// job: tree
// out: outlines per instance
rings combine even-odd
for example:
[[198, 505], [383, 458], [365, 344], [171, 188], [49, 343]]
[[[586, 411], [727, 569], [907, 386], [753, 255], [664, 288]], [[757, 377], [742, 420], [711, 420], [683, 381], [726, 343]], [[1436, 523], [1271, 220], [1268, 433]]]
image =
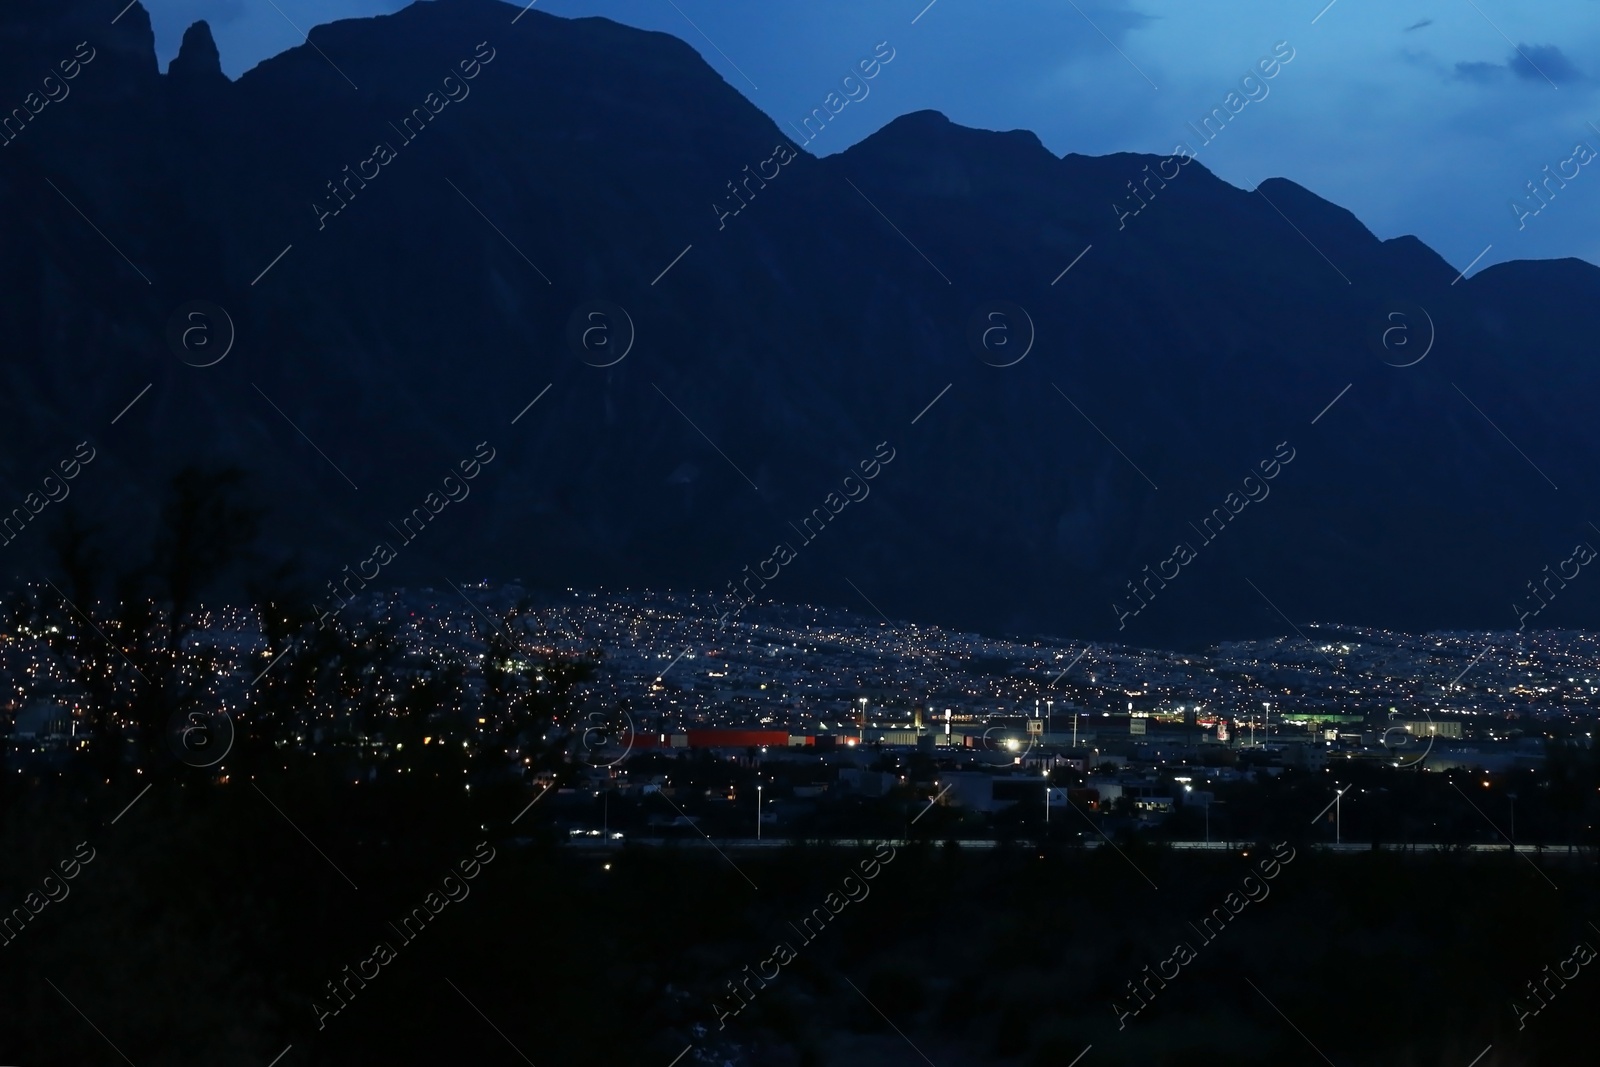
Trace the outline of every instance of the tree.
[[[248, 559], [248, 547], [258, 532], [262, 512], [242, 500], [247, 478], [239, 468], [206, 469], [190, 465], [171, 478], [155, 535], [142, 560], [112, 575], [97, 544], [105, 531], [69, 506], [49, 536], [58, 572], [70, 594], [54, 581], [13, 594], [6, 607], [9, 618], [39, 632], [59, 669], [80, 692], [88, 709], [87, 726], [104, 770], [120, 764], [124, 733], [137, 740], [139, 763], [159, 762], [164, 733], [176, 717], [195, 711], [210, 713], [205, 694], [228, 654], [198, 637], [203, 624], [197, 613], [200, 594], [219, 586], [237, 564]], [[114, 601], [107, 607], [94, 599], [104, 579], [109, 579]]]

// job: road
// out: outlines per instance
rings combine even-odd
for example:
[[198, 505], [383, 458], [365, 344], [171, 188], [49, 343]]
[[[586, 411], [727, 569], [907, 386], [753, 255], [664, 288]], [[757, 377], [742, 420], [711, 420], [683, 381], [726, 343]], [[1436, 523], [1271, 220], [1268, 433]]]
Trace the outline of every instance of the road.
[[[793, 843], [787, 838], [712, 838], [683, 836], [671, 838], [638, 837], [612, 841], [574, 837], [569, 846], [588, 851], [614, 851], [626, 844], [683, 847], [714, 847], [718, 849], [746, 851], [781, 849]], [[807, 839], [808, 844], [868, 848], [883, 842], [895, 847], [905, 847], [919, 842], [937, 846], [944, 844], [943, 839], [831, 838], [827, 839]], [[1550, 846], [1541, 850], [1531, 845], [1519, 845], [1513, 850], [1528, 858], [1583, 857], [1593, 858], [1595, 849], [1580, 846]], [[1246, 851], [1253, 843], [1186, 841], [1159, 842], [1162, 846], [1180, 850]], [[1459, 846], [1433, 843], [1416, 843], [1408, 845], [1389, 844], [1381, 846], [1383, 850], [1427, 854], [1455, 851]], [[1372, 851], [1370, 842], [1336, 844], [1326, 841], [1313, 846], [1322, 852], [1359, 853]], [[1475, 843], [1459, 847], [1473, 853], [1511, 853], [1511, 845]], [[958, 840], [962, 848], [993, 849], [1005, 843], [992, 837]], [[1096, 848], [1108, 843], [1105, 839], [1085, 837], [1081, 842], [1072, 842], [1086, 848]], [[1027, 839], [1012, 841], [1017, 847], [1031, 847], [1037, 842]]]

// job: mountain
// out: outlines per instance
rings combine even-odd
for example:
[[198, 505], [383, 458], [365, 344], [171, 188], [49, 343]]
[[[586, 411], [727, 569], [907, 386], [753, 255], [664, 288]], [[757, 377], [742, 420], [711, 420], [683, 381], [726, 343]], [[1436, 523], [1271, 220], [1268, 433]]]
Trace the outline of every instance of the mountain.
[[[1241, 191], [1192, 162], [1132, 154], [1054, 157], [1030, 133], [965, 129], [930, 111], [905, 115], [838, 156], [812, 157], [677, 39], [592, 18], [567, 20], [489, 0], [443, 0], [313, 28], [308, 42], [228, 81], [203, 22], [163, 74], [142, 5], [109, 22], [102, 2], [29, 0], [0, 14], [0, 107], [12, 109], [0, 153], [0, 338], [0, 489], [15, 508], [85, 439], [97, 453], [70, 486], [75, 505], [106, 522], [113, 554], [153, 520], [165, 478], [184, 462], [240, 463], [273, 513], [265, 543], [299, 557], [316, 588], [391, 544], [380, 583], [519, 577], [546, 587], [647, 584], [720, 590], [764, 569], [764, 595], [1000, 631], [1046, 631], [1149, 644], [1283, 632], [1316, 619], [1392, 626], [1508, 629], [1591, 527], [1600, 455], [1585, 417], [1600, 395], [1588, 342], [1600, 320], [1600, 270], [1578, 261], [1504, 263], [1465, 279], [1414, 237], [1380, 241], [1348, 212], [1283, 177]], [[37, 578], [63, 505], [52, 503], [3, 546], [7, 573]], [[494, 457], [411, 544], [397, 530], [483, 442]], [[1600, 622], [1600, 592], [1580, 575], [1562, 586], [1531, 627]], [[845, 478], [877, 454], [893, 456], [868, 484]]]

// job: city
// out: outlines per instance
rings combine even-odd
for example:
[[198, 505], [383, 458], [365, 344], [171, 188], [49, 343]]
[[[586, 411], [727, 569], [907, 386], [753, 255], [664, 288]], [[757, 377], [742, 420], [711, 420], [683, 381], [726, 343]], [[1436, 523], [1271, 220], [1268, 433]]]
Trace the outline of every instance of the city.
[[[227, 782], [235, 734], [263, 740], [273, 751], [342, 761], [352, 782], [439, 771], [429, 752], [458, 752], [465, 790], [499, 781], [537, 781], [575, 839], [613, 829], [638, 837], [692, 827], [721, 838], [861, 837], [892, 830], [891, 810], [939, 806], [924, 828], [975, 840], [1052, 815], [1092, 847], [1122, 831], [1212, 841], [1212, 802], [1217, 802], [1216, 843], [1247, 839], [1296, 792], [1318, 807], [1359, 781], [1358, 793], [1327, 811], [1336, 843], [1351, 841], [1509, 847], [1514, 841], [1517, 788], [1525, 789], [1522, 841], [1530, 847], [1597, 845], [1595, 805], [1559, 815], [1548, 795], [1553, 769], [1591, 761], [1600, 657], [1595, 637], [1578, 632], [1407, 634], [1309, 623], [1305, 634], [1180, 652], [1044, 639], [1002, 639], [808, 605], [762, 603], [728, 624], [710, 617], [700, 596], [649, 591], [571, 591], [539, 601], [521, 586], [475, 583], [383, 593], [354, 602], [349, 643], [361, 653], [328, 669], [314, 660], [331, 654], [303, 637], [274, 646], [253, 608], [200, 609], [170, 669], [184, 684], [182, 720], [166, 737], [176, 757]], [[115, 669], [99, 637], [62, 607], [54, 623], [2, 634], [8, 770], [25, 778], [59, 771], [65, 760], [151, 759], [149, 737], [141, 748], [136, 711], [108, 723], [93, 710], [103, 694], [85, 676]], [[1380, 828], [1364, 795], [1401, 789], [1429, 795], [1440, 809]], [[560, 701], [534, 736], [530, 708], [560, 687]], [[144, 673], [131, 658], [112, 682], [136, 688]], [[1451, 801], [1457, 782], [1473, 785], [1474, 802]], [[104, 639], [120, 634], [116, 619], [105, 620]], [[605, 826], [589, 826], [598, 801]]]

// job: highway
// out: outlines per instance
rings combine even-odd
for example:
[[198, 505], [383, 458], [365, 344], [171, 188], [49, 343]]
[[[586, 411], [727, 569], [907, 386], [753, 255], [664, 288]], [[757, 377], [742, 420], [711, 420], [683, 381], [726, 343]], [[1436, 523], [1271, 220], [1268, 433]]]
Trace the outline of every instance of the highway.
[[[781, 849], [797, 842], [786, 838], [712, 838], [686, 836], [667, 838], [641, 836], [616, 840], [576, 837], [569, 840], [569, 847], [586, 851], [615, 851], [626, 845], [681, 847], [700, 847], [744, 851]], [[1475, 843], [1462, 846], [1434, 843], [1415, 843], [1407, 845], [1390, 843], [1379, 846], [1382, 851], [1418, 854], [1435, 854], [1456, 851], [1509, 854], [1513, 851], [1530, 859], [1595, 858], [1595, 849], [1583, 846], [1548, 846], [1542, 849], [1526, 844], [1520, 845]], [[847, 848], [869, 848], [884, 842], [898, 849], [919, 843], [940, 847], [946, 839], [851, 838], [807, 838], [805, 844]], [[1246, 851], [1255, 843], [1187, 841], [1150, 842], [1150, 844], [1179, 850]], [[1324, 842], [1308, 846], [1324, 852], [1360, 853], [1373, 851], [1371, 842], [1332, 843]], [[957, 839], [961, 848], [992, 849], [1006, 843], [996, 838]], [[1086, 836], [1069, 844], [1086, 848], [1097, 848], [1109, 843], [1106, 839]], [[1020, 838], [1010, 842], [1019, 848], [1036, 847], [1036, 840]], [[1298, 847], [1309, 847], [1297, 841]]]

